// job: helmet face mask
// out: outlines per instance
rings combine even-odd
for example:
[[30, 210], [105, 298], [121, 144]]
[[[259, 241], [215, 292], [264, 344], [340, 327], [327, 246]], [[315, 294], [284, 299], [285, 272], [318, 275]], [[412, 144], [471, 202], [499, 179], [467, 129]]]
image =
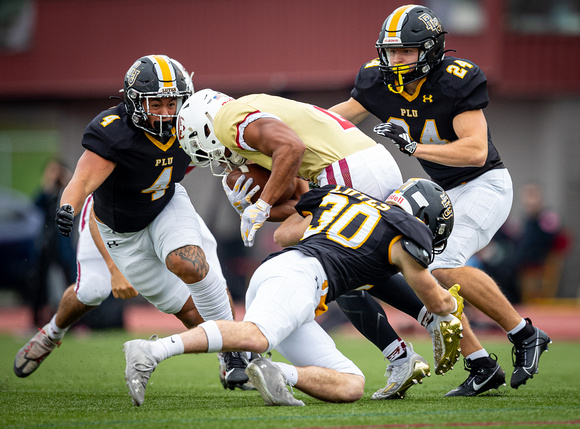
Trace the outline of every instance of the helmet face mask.
[[[130, 119], [135, 126], [153, 135], [163, 138], [169, 138], [175, 135], [174, 127], [177, 114], [182, 104], [193, 93], [193, 85], [190, 77], [180, 63], [164, 55], [148, 55], [137, 60], [126, 73], [124, 81], [124, 100]], [[175, 114], [161, 115], [151, 111], [150, 106], [154, 100], [176, 98], [176, 105]], [[151, 123], [150, 116], [158, 118]], [[162, 120], [170, 118], [169, 122]]]
[[442, 187], [427, 179], [414, 178], [409, 180], [391, 194], [385, 201], [391, 204], [400, 207], [408, 213], [414, 216], [423, 222], [431, 231], [433, 235], [433, 254], [439, 254], [443, 252], [446, 247], [448, 239], [452, 231], [454, 222], [454, 215], [452, 205], [449, 197]]
[[[383, 23], [376, 46], [379, 55], [380, 67], [385, 82], [391, 91], [400, 93], [405, 85], [420, 79], [425, 76], [443, 60], [445, 49], [445, 32], [442, 25], [435, 14], [428, 8], [417, 5], [408, 5], [397, 8]], [[419, 54], [416, 62], [407, 64], [395, 64], [391, 61], [389, 49], [418, 48]]]
[[246, 159], [240, 155], [226, 148], [215, 136], [213, 123], [217, 113], [222, 106], [233, 99], [225, 94], [209, 89], [205, 89], [195, 93], [184, 103], [179, 112], [177, 121], [178, 137], [182, 148], [191, 158], [194, 165], [201, 167], [210, 167], [213, 175], [218, 176], [224, 176], [238, 166], [245, 164]]

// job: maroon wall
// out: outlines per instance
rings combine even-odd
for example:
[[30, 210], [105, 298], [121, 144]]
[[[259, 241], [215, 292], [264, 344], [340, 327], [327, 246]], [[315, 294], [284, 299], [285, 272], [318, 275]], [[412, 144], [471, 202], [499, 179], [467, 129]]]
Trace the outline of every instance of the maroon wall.
[[[402, 2], [380, 0], [296, 0], [292, 1], [234, 0], [189, 1], [185, 0], [39, 0], [35, 3], [36, 11], [35, 33], [29, 50], [18, 54], [0, 54], [0, 98], [25, 97], [56, 97], [77, 98], [110, 95], [121, 87], [123, 75], [135, 59], [146, 54], [163, 53], [178, 59], [190, 72], [194, 71], [196, 88], [213, 87], [224, 91], [241, 92], [349, 88], [361, 64], [377, 55], [374, 47], [383, 19]], [[502, 28], [502, 0], [485, 0], [487, 29], [481, 34], [467, 37], [448, 35], [446, 47], [458, 49], [456, 55], [474, 60], [487, 73], [492, 88], [518, 95], [533, 91], [580, 92], [580, 38], [562, 38], [563, 45], [555, 45], [544, 37], [509, 36]]]

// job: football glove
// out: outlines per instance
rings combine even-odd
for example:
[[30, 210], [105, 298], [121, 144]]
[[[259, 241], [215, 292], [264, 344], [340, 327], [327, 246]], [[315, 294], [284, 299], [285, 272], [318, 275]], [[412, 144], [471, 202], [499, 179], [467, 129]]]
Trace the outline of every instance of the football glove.
[[404, 128], [400, 126], [390, 122], [386, 123], [377, 124], [373, 129], [374, 132], [380, 135], [388, 138], [392, 140], [398, 147], [400, 151], [410, 156], [413, 155], [416, 150], [417, 146], [417, 142], [413, 141], [409, 135]]
[[453, 312], [451, 314], [461, 320], [463, 312], [464, 304], [464, 300], [458, 293], [460, 289], [460, 285], [459, 284], [455, 284], [454, 286], [449, 289], [450, 294], [455, 298], [456, 302], [456, 310]]
[[233, 189], [230, 189], [227, 183], [227, 176], [224, 176], [222, 180], [222, 185], [225, 192], [231, 205], [238, 213], [241, 216], [246, 208], [252, 205], [251, 199], [260, 189], [259, 184], [250, 190], [249, 189], [253, 182], [253, 178], [249, 178], [242, 186], [246, 176], [242, 174], [235, 183]]
[[74, 223], [74, 210], [72, 206], [68, 204], [65, 204], [58, 209], [56, 215], [56, 220], [57, 226], [61, 234], [66, 237], [70, 237], [71, 235]]
[[254, 236], [256, 232], [263, 224], [269, 216], [271, 205], [260, 199], [256, 203], [251, 205], [244, 210], [241, 219], [241, 234], [245, 247], [252, 247], [254, 243]]

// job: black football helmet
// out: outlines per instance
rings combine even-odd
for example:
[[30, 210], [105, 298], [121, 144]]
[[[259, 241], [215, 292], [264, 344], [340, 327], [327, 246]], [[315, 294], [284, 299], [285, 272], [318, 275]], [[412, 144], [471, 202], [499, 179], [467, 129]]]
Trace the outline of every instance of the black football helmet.
[[[183, 103], [193, 92], [193, 85], [190, 77], [184, 68], [179, 62], [164, 55], [149, 55], [140, 58], [134, 63], [125, 75], [124, 84], [124, 99], [129, 116], [133, 124], [151, 134], [163, 138], [168, 138], [175, 135], [175, 121], [178, 113]], [[159, 125], [151, 126], [148, 121], [149, 105], [149, 100], [155, 98], [177, 98], [177, 109], [175, 115], [168, 115], [173, 119], [170, 123], [162, 121], [160, 116]]]
[[387, 198], [386, 202], [400, 207], [408, 213], [416, 217], [428, 226], [433, 235], [433, 242], [434, 254], [439, 254], [446, 248], [448, 238], [452, 231], [454, 223], [454, 214], [451, 202], [447, 194], [442, 187], [431, 181], [426, 179], [416, 178], [411, 178], [391, 194]]
[[[384, 79], [390, 90], [398, 93], [402, 92], [404, 85], [422, 78], [441, 62], [444, 57], [445, 49], [445, 32], [441, 23], [435, 14], [428, 8], [418, 5], [406, 5], [398, 8], [386, 18], [382, 26], [376, 46], [379, 55], [380, 67]], [[404, 65], [391, 64], [388, 49], [408, 47], [419, 48], [418, 62]]]

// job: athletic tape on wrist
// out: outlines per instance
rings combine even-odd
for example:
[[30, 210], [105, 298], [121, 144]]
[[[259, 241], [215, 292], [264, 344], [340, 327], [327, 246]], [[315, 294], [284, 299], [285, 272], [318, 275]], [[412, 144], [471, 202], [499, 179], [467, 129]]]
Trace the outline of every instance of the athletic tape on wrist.
[[204, 329], [208, 342], [208, 348], [207, 353], [221, 352], [223, 344], [223, 339], [220, 330], [215, 321], [208, 321], [203, 323], [198, 326]]
[[258, 209], [262, 211], [268, 211], [272, 206], [263, 200], [261, 199], [259, 199], [255, 204]]

